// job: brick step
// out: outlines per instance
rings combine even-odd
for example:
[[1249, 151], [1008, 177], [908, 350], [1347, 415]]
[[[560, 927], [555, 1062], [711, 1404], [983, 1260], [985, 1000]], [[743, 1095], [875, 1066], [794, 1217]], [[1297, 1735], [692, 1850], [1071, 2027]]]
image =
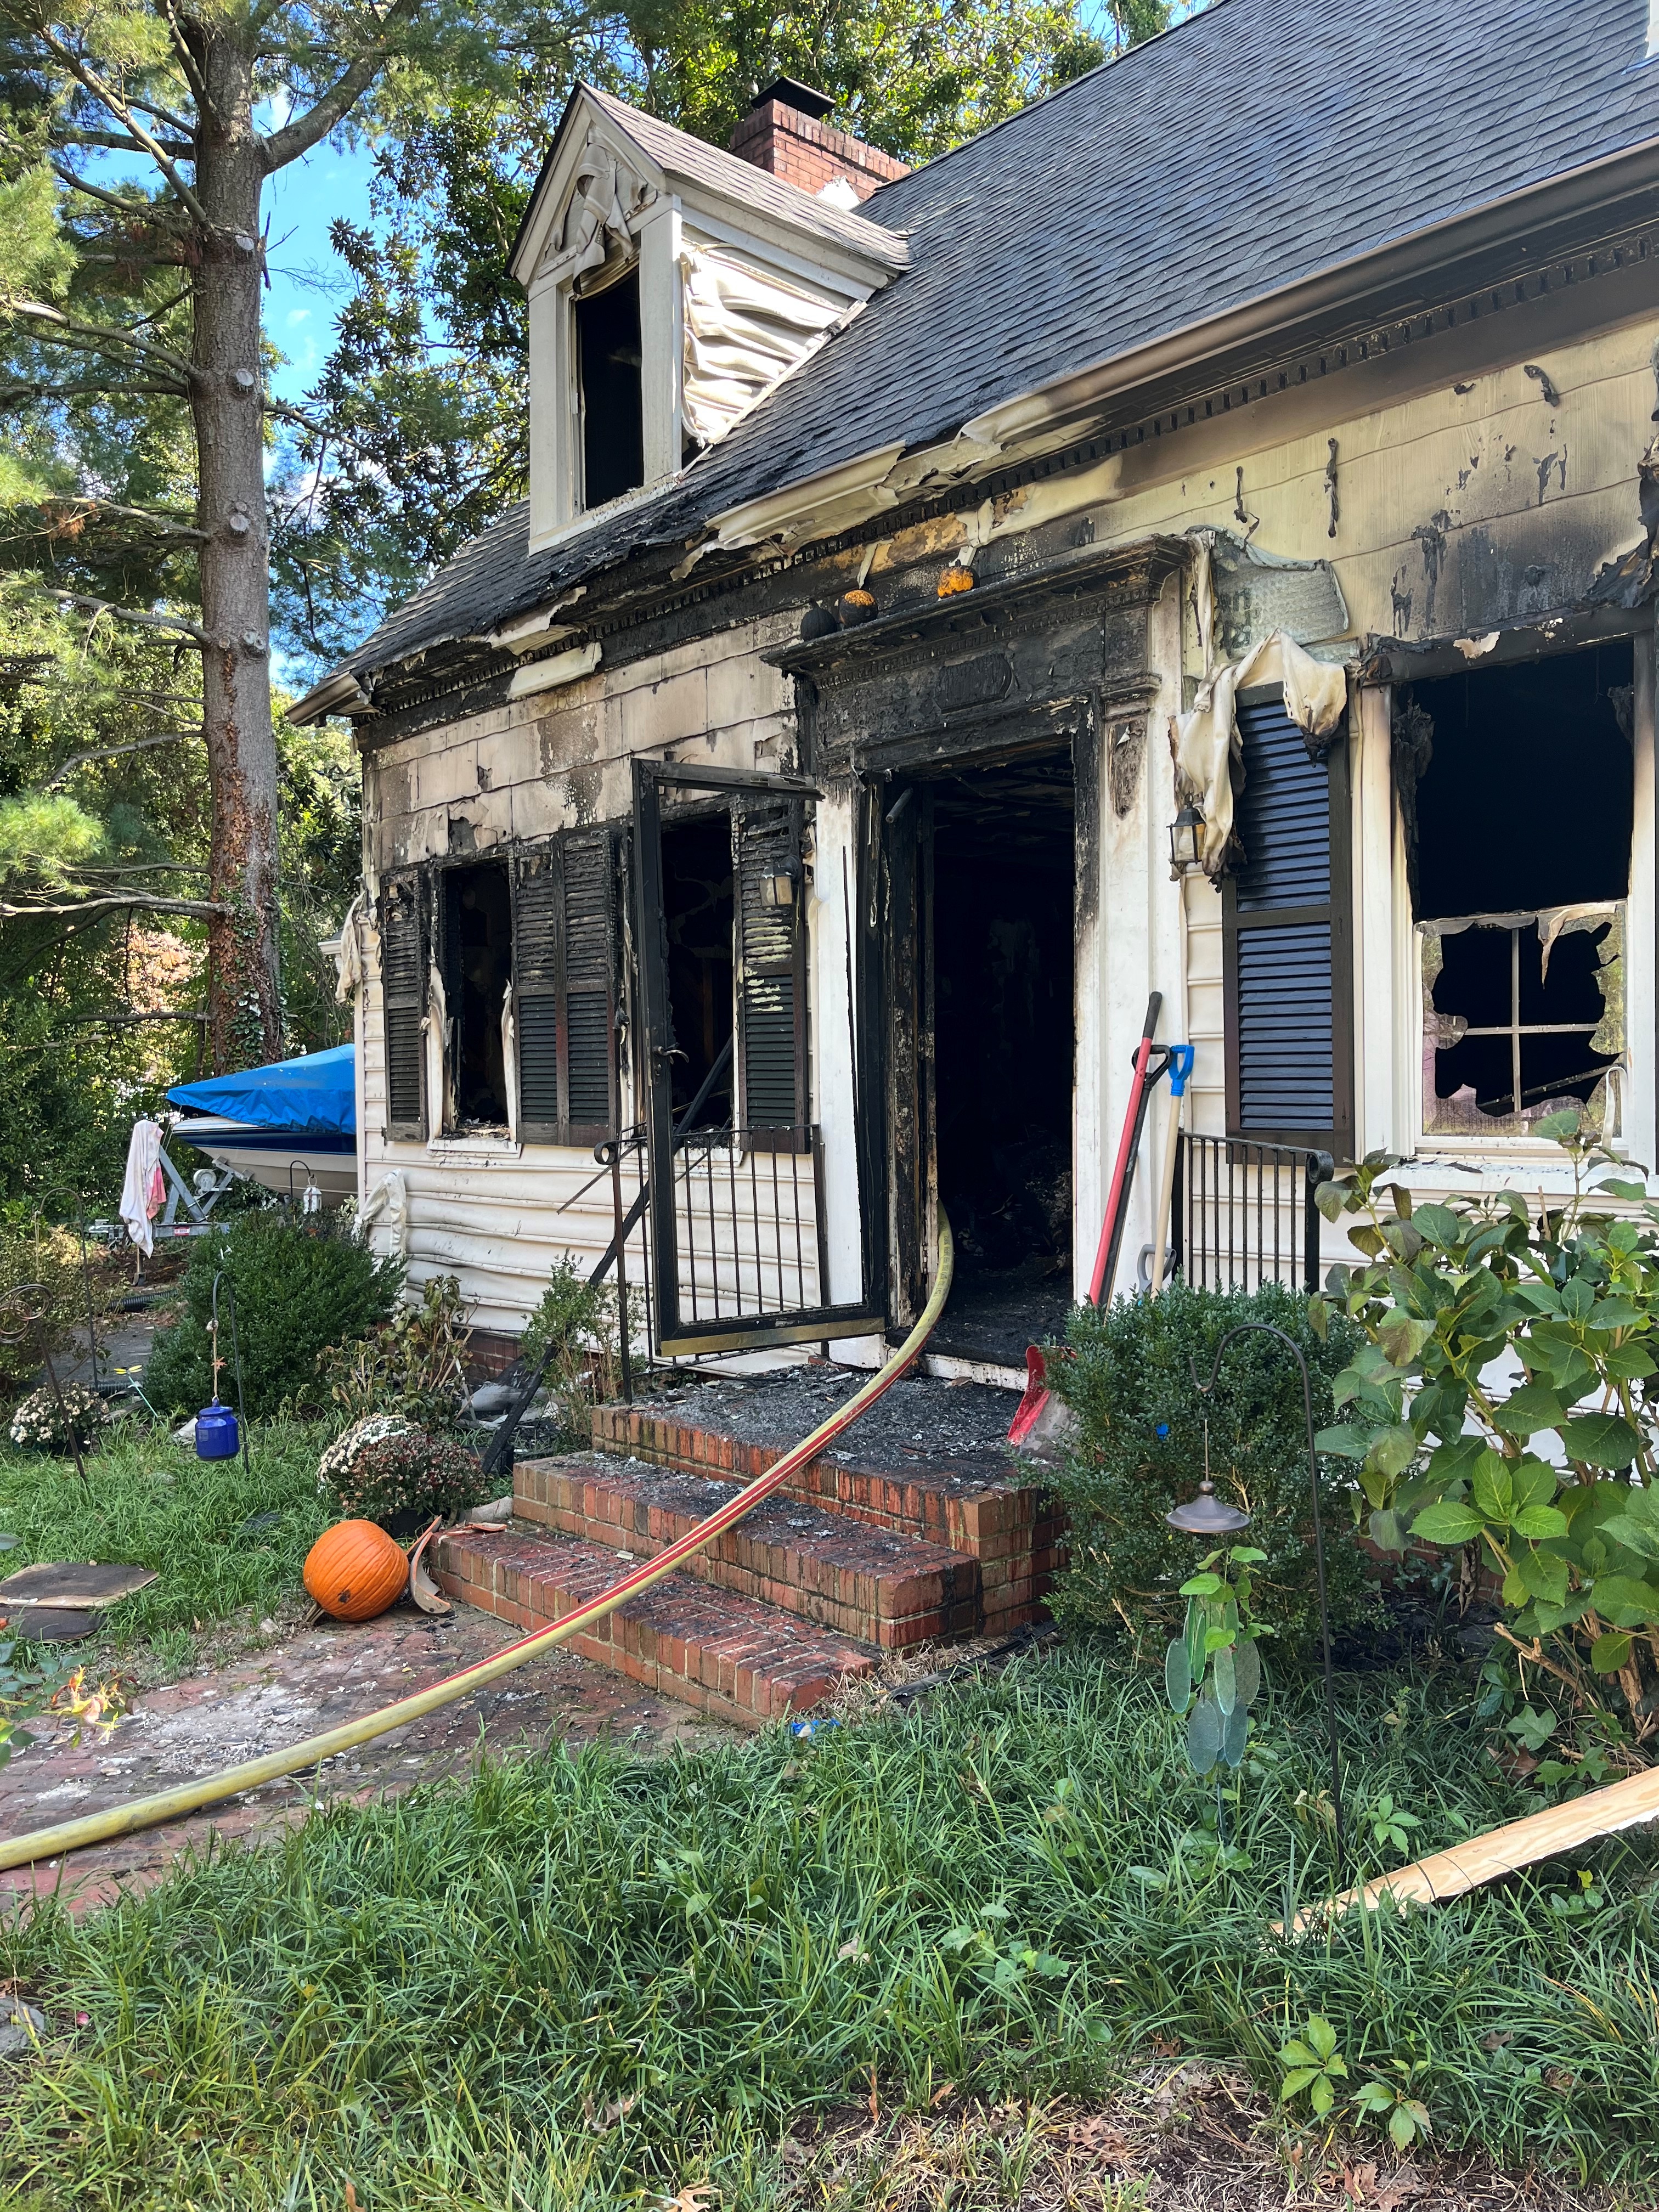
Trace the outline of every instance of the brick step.
[[[1005, 1450], [1002, 1441], [1014, 1402], [1009, 1393], [908, 1378], [830, 1447], [789, 1480], [783, 1494], [828, 1513], [924, 1541], [980, 1564], [981, 1630], [994, 1635], [1047, 1615], [1043, 1602], [1062, 1558], [1063, 1517], [1056, 1501]], [[600, 1406], [592, 1413], [592, 1440], [599, 1449], [728, 1483], [749, 1481], [775, 1465], [792, 1439], [808, 1431], [862, 1379], [836, 1370], [817, 1370], [825, 1380], [801, 1382], [798, 1369], [776, 1377], [763, 1375], [626, 1406]]]
[[[743, 1725], [755, 1727], [823, 1702], [845, 1678], [871, 1674], [878, 1658], [868, 1648], [732, 1592], [715, 1589], [678, 1571], [570, 1641], [569, 1649], [665, 1694]], [[613, 1549], [581, 1540], [534, 1533], [514, 1522], [501, 1536], [478, 1536], [460, 1530], [435, 1544], [437, 1580], [448, 1595], [530, 1631], [547, 1625], [611, 1587], [629, 1571]]]
[[[936, 1544], [822, 1510], [786, 1492], [763, 1502], [737, 1526], [687, 1562], [684, 1572], [887, 1650], [977, 1632], [981, 1624], [981, 1569], [976, 1559]], [[730, 1484], [643, 1463], [591, 1454], [520, 1463], [514, 1472], [514, 1512], [520, 1520], [648, 1559], [691, 1530], [731, 1498]]]

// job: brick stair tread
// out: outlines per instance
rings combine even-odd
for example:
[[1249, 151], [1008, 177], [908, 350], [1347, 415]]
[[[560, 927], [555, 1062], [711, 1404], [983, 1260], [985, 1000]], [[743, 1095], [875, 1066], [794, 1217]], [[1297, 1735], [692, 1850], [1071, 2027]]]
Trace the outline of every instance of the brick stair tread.
[[[750, 1726], [821, 1703], [845, 1677], [872, 1673], [878, 1657], [866, 1645], [737, 1593], [714, 1589], [678, 1571], [571, 1641], [569, 1649], [700, 1708]], [[544, 1534], [515, 1522], [501, 1537], [445, 1536], [438, 1544], [438, 1580], [447, 1594], [528, 1629], [547, 1625], [613, 1586], [629, 1571], [612, 1549], [579, 1539]]]
[[[975, 1632], [981, 1625], [981, 1571], [975, 1557], [930, 1540], [838, 1514], [826, 1505], [785, 1492], [764, 1501], [695, 1560], [696, 1575], [887, 1648]], [[515, 1510], [521, 1517], [580, 1538], [650, 1557], [690, 1530], [731, 1498], [731, 1482], [591, 1452], [522, 1463], [515, 1472]]]

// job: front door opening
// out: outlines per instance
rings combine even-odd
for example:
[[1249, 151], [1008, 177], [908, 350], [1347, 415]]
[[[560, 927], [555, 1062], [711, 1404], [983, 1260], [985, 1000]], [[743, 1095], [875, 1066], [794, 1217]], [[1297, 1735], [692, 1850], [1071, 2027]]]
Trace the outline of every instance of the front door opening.
[[[685, 1113], [733, 1036], [733, 873], [730, 816], [724, 811], [665, 827], [662, 836], [663, 902], [667, 945], [667, 987], [672, 1035], [672, 1107], [677, 1117]], [[729, 1058], [696, 1118], [699, 1128], [720, 1127], [732, 1120], [733, 1082]]]
[[1026, 1344], [1057, 1331], [1071, 1303], [1073, 1204], [1074, 860], [1073, 767], [1069, 750], [945, 778], [933, 785], [932, 952], [937, 1189], [956, 1236], [957, 1281], [936, 1337], [936, 1350], [1006, 1364], [1022, 1364]]
[[507, 871], [500, 862], [447, 870], [444, 876], [445, 986], [453, 1030], [451, 1048], [456, 1123], [460, 1127], [504, 1127], [509, 1122], [502, 1017], [511, 978], [512, 907]]
[[1395, 757], [1405, 768], [1407, 826], [1414, 834], [1413, 896], [1423, 977], [1423, 1133], [1428, 1141], [1527, 1138], [1540, 1117], [1578, 1106], [1604, 1138], [1620, 1134], [1626, 1058], [1623, 951], [1632, 830], [1632, 647], [1623, 642], [1417, 685], [1398, 702]]

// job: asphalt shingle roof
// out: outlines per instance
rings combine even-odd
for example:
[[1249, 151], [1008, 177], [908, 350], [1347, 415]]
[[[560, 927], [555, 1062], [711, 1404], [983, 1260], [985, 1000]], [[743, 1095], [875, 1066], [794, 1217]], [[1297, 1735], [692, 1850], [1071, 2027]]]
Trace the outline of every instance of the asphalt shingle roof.
[[[646, 545], [689, 538], [705, 518], [886, 445], [927, 446], [996, 404], [1659, 135], [1659, 59], [1647, 59], [1648, 0], [1425, 0], [1403, 16], [1395, 0], [1218, 0], [1204, 12], [869, 198], [860, 216], [908, 236], [911, 266], [665, 492], [531, 557], [525, 505], [471, 544], [349, 659], [363, 674], [445, 638], [478, 634]], [[665, 125], [648, 122], [686, 161], [685, 140]], [[643, 138], [647, 120], [623, 108], [617, 118]]]

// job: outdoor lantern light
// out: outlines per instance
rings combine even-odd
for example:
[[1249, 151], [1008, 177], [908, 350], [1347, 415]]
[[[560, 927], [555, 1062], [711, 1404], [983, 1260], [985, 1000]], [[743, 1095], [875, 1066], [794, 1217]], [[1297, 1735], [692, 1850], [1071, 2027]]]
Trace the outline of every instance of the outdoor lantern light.
[[[1209, 1383], [1200, 1383], [1195, 1362], [1191, 1363], [1194, 1386], [1206, 1401], [1217, 1385], [1223, 1354], [1234, 1339], [1249, 1333], [1270, 1334], [1290, 1347], [1300, 1370], [1304, 1403], [1317, 1591], [1322, 1629], [1324, 1686], [1335, 1839], [1340, 1863], [1346, 1863], [1330, 1628], [1318, 1482], [1317, 1452], [1308, 1367], [1301, 1348], [1285, 1331], [1266, 1322], [1244, 1322], [1227, 1333], [1217, 1345]], [[1249, 1525], [1249, 1516], [1216, 1498], [1210, 1478], [1207, 1413], [1204, 1423], [1204, 1477], [1196, 1497], [1164, 1516], [1172, 1528], [1203, 1539], [1226, 1536]]]
[[1178, 875], [1200, 864], [1200, 842], [1205, 819], [1194, 805], [1188, 801], [1182, 805], [1175, 821], [1170, 828], [1172, 867]]

